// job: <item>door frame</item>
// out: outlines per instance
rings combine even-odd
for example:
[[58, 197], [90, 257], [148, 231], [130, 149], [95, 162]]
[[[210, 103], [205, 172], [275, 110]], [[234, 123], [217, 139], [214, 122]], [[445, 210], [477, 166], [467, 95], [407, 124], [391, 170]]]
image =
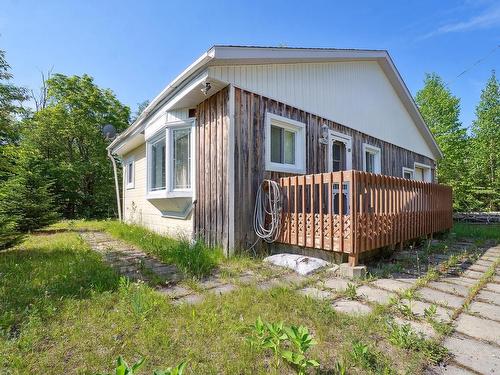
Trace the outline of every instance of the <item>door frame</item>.
[[330, 130], [329, 132], [328, 153], [327, 151], [328, 162], [327, 164], [328, 168], [328, 172], [332, 172], [333, 168], [333, 162], [332, 158], [333, 158], [332, 146], [334, 141], [342, 142], [345, 146], [346, 153], [345, 158], [345, 170], [352, 170], [352, 137], [346, 134], [334, 131], [335, 130]]

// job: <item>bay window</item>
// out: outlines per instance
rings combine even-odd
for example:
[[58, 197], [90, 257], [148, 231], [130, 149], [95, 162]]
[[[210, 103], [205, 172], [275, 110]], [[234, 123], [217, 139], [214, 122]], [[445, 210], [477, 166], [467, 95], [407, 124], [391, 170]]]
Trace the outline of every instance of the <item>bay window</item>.
[[148, 176], [147, 199], [157, 199], [175, 197], [187, 197], [192, 196], [192, 184], [194, 167], [193, 164], [194, 159], [192, 155], [193, 151], [193, 134], [194, 122], [179, 122], [168, 124], [147, 141], [147, 172]]

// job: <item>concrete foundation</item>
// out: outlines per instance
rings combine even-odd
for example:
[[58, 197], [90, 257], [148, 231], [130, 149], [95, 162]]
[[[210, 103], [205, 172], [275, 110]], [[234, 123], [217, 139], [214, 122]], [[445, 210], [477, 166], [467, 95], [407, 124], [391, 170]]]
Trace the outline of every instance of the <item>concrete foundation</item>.
[[347, 263], [343, 263], [340, 265], [339, 272], [340, 276], [344, 278], [354, 279], [359, 278], [365, 278], [367, 269], [365, 265], [351, 266]]

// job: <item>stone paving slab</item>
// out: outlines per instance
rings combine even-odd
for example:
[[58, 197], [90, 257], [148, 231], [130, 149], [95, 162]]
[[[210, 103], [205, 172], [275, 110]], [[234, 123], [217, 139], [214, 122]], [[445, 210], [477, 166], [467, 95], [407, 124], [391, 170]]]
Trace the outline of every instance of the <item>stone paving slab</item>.
[[389, 303], [390, 299], [397, 296], [396, 294], [380, 289], [372, 287], [368, 285], [363, 285], [357, 289], [357, 295], [373, 303], [385, 304]]
[[414, 332], [415, 332], [422, 335], [426, 338], [433, 338], [437, 336], [436, 332], [434, 330], [430, 324], [423, 322], [412, 321], [404, 320], [398, 317], [395, 317], [394, 320], [397, 324], [401, 326], [402, 325], [409, 324]]
[[218, 286], [217, 286], [208, 290], [209, 293], [214, 293], [212, 294], [220, 295], [228, 293], [234, 291], [236, 288], [236, 286], [232, 284], [226, 284]]
[[488, 270], [490, 266], [487, 266], [478, 264], [474, 264], [468, 268], [468, 270], [475, 271], [483, 273], [487, 271]]
[[372, 312], [372, 308], [358, 301], [352, 300], [341, 299], [336, 301], [332, 304], [332, 308], [336, 311], [348, 314], [353, 314], [366, 315]]
[[322, 290], [312, 287], [306, 287], [306, 288], [299, 290], [299, 293], [305, 296], [307, 296], [316, 299], [327, 299], [332, 297], [332, 295], [330, 292]]
[[470, 338], [454, 335], [444, 339], [443, 345], [453, 354], [453, 360], [458, 363], [482, 374], [493, 374], [500, 373], [500, 350], [498, 347]]
[[378, 279], [371, 283], [372, 284], [378, 288], [393, 292], [402, 292], [407, 289], [411, 288], [411, 284], [394, 279]]
[[441, 282], [445, 282], [460, 285], [471, 287], [476, 283], [477, 283], [477, 280], [464, 277], [447, 277], [445, 276], [440, 279]]
[[186, 304], [195, 305], [193, 304], [198, 304], [202, 302], [204, 298], [204, 296], [200, 294], [192, 294], [173, 300], [173, 303], [177, 305]]
[[495, 305], [479, 301], [473, 301], [470, 305], [467, 312], [473, 315], [477, 315], [486, 318], [498, 321], [500, 322], [500, 307]]
[[453, 364], [448, 364], [446, 365], [436, 366], [426, 372], [427, 374], [434, 375], [442, 375], [446, 374], [453, 375], [477, 375], [476, 373], [457, 366]]
[[500, 294], [486, 290], [483, 289], [477, 294], [475, 298], [483, 301], [489, 303], [497, 305], [497, 308], [500, 309]]
[[489, 283], [485, 285], [484, 289], [487, 290], [497, 293], [500, 293], [500, 284], [494, 283]]
[[418, 299], [421, 299], [447, 307], [457, 308], [461, 307], [462, 303], [464, 302], [465, 298], [432, 289], [427, 287], [424, 287], [417, 290]]
[[406, 277], [395, 277], [394, 280], [406, 283], [412, 285], [413, 285], [418, 281], [418, 277], [408, 276]]
[[467, 335], [472, 337], [494, 343], [500, 346], [500, 323], [490, 320], [465, 314], [461, 314], [456, 321], [456, 331]]
[[339, 278], [329, 278], [323, 282], [323, 286], [326, 288], [334, 290], [338, 292], [341, 292], [347, 289], [348, 285], [350, 282], [348, 280]]
[[483, 276], [483, 272], [479, 272], [470, 270], [466, 270], [462, 275], [464, 277], [465, 277], [473, 279], [479, 279]]
[[[419, 317], [424, 317], [425, 310], [433, 305], [430, 303], [417, 300], [410, 301], [402, 298], [401, 302], [411, 307], [412, 312]], [[436, 306], [436, 320], [444, 322], [449, 322], [453, 313], [453, 310], [438, 305], [434, 305]]]
[[470, 288], [467, 286], [454, 284], [438, 281], [432, 281], [427, 284], [427, 286], [447, 293], [454, 294], [464, 297], [466, 297], [469, 293]]
[[492, 265], [495, 262], [487, 260], [480, 259], [475, 262], [476, 265], [480, 265], [488, 267]]
[[156, 290], [159, 292], [166, 295], [171, 298], [177, 298], [186, 296], [193, 293], [193, 291], [180, 285], [175, 285], [175, 286], [159, 288]]

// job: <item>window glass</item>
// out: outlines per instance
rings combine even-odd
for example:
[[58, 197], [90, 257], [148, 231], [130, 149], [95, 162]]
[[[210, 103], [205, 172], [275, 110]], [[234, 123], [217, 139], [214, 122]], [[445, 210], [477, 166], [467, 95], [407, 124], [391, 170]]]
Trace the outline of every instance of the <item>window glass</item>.
[[276, 126], [271, 126], [271, 161], [277, 163], [282, 163], [283, 160], [281, 156], [282, 154], [282, 135], [283, 129]]
[[191, 129], [178, 129], [173, 131], [173, 186], [174, 189], [189, 189], [191, 186], [191, 173], [190, 166], [191, 162], [190, 153], [190, 137]]
[[406, 179], [412, 179], [413, 177], [413, 175], [411, 171], [404, 171], [404, 173], [403, 177]]
[[375, 172], [374, 168], [375, 164], [375, 154], [374, 154], [370, 152], [366, 152], [366, 172], [373, 173]]
[[283, 131], [284, 139], [284, 163], [287, 164], [295, 164], [295, 133], [291, 131], [285, 130]]
[[166, 164], [165, 146], [166, 142], [164, 137], [159, 140], [151, 145], [151, 170], [150, 168], [151, 176], [151, 190], [156, 190], [165, 189], [166, 185], [166, 169], [165, 162]]
[[333, 172], [344, 170], [345, 168], [344, 162], [345, 158], [345, 147], [344, 143], [338, 141], [334, 141], [332, 145], [332, 150]]
[[128, 184], [132, 184], [133, 182], [133, 162], [129, 162], [127, 165], [127, 182]]
[[288, 130], [282, 128], [277, 126], [271, 126], [271, 162], [279, 163], [284, 164], [295, 164], [295, 132]]

